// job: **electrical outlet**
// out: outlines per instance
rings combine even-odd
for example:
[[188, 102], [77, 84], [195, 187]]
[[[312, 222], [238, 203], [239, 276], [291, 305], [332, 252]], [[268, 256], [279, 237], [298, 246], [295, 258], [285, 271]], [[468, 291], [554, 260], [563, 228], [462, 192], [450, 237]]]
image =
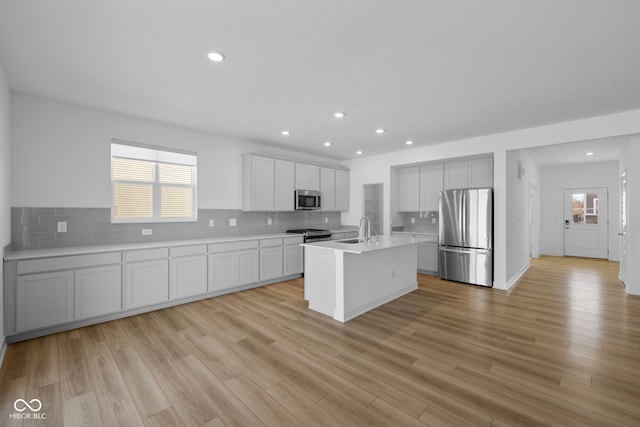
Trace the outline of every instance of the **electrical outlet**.
[[325, 217], [324, 220], [325, 223], [328, 223], [328, 217]]
[[229, 226], [237, 226], [237, 222], [236, 218], [230, 218], [229, 221]]
[[214, 223], [214, 219], [210, 219], [209, 222], [209, 227], [214, 227], [215, 221]]
[[431, 220], [432, 224], [436, 224], [437, 220], [436, 221], [436, 217], [432, 217], [432, 222]]
[[67, 228], [67, 222], [57, 222], [57, 232], [63, 233], [68, 231]]
[[414, 224], [415, 224], [415, 217], [411, 217], [411, 223]]
[[142, 235], [144, 236], [148, 236], [152, 235], [152, 229], [142, 229]]
[[268, 218], [267, 221], [267, 225], [272, 225], [272, 218]]

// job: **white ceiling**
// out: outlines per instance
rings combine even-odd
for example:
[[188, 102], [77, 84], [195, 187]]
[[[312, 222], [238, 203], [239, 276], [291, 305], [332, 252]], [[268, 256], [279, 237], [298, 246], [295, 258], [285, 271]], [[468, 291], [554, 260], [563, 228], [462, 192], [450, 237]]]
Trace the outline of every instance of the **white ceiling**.
[[[338, 159], [354, 158], [359, 148], [369, 155], [403, 149], [409, 137], [418, 146], [640, 108], [640, 1], [634, 0], [423, 0], [304, 0], [102, 0], [1, 0], [0, 5], [0, 63], [13, 90], [35, 94]], [[206, 54], [214, 50], [225, 52], [228, 60], [219, 65], [208, 61]], [[332, 112], [340, 110], [347, 114], [343, 120], [333, 119]], [[373, 132], [378, 126], [389, 130], [381, 136]], [[282, 128], [292, 131], [287, 138], [280, 134]], [[327, 149], [322, 143], [328, 139], [333, 145]]]
[[[623, 146], [628, 140], [626, 136], [608, 138], [545, 146], [523, 150], [542, 168], [573, 164], [590, 163], [612, 161], [617, 161], [621, 158]], [[585, 153], [593, 153], [591, 156]]]

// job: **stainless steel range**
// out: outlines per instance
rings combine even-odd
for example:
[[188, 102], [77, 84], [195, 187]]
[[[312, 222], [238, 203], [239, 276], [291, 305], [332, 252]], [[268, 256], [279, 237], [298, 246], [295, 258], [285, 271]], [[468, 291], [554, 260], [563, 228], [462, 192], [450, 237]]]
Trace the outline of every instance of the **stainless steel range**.
[[332, 233], [328, 230], [307, 228], [309, 229], [299, 229], [287, 230], [287, 233], [292, 234], [302, 234], [304, 239], [304, 243], [310, 242], [314, 242], [331, 240]]

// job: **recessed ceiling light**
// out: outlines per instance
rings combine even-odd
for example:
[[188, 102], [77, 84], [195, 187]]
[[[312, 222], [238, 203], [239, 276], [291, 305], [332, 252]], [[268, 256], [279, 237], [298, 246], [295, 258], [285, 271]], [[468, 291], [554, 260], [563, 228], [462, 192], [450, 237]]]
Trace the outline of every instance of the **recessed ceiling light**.
[[587, 156], [591, 156], [595, 154], [594, 152], [589, 152], [585, 153]]
[[385, 129], [381, 128], [379, 128], [375, 130], [376, 134], [383, 134], [385, 131]]
[[331, 146], [331, 142], [327, 141], [325, 143], [324, 141], [324, 146], [328, 147]]
[[405, 141], [405, 144], [408, 145], [412, 145], [413, 143], [413, 141], [412, 140], [409, 140]]
[[221, 53], [217, 52], [212, 52], [208, 54], [208, 57], [211, 61], [216, 62], [220, 62], [224, 61], [225, 57], [225, 55]]
[[286, 136], [290, 135], [290, 131], [286, 130], [282, 130], [281, 133], [282, 135]]
[[359, 150], [355, 152], [357, 153], [355, 154], [361, 155], [363, 152], [361, 150]]
[[343, 112], [335, 112], [334, 115], [334, 117], [340, 119], [344, 117], [345, 117], [345, 113]]

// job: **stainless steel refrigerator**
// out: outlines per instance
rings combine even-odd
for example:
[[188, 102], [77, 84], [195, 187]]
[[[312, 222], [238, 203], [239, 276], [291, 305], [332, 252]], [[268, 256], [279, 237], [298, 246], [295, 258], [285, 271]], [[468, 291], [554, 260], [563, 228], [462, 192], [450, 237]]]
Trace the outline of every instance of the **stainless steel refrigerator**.
[[442, 279], [450, 280], [472, 284], [493, 287], [493, 190], [489, 188], [480, 189], [458, 189], [446, 190], [439, 193], [439, 271]]

